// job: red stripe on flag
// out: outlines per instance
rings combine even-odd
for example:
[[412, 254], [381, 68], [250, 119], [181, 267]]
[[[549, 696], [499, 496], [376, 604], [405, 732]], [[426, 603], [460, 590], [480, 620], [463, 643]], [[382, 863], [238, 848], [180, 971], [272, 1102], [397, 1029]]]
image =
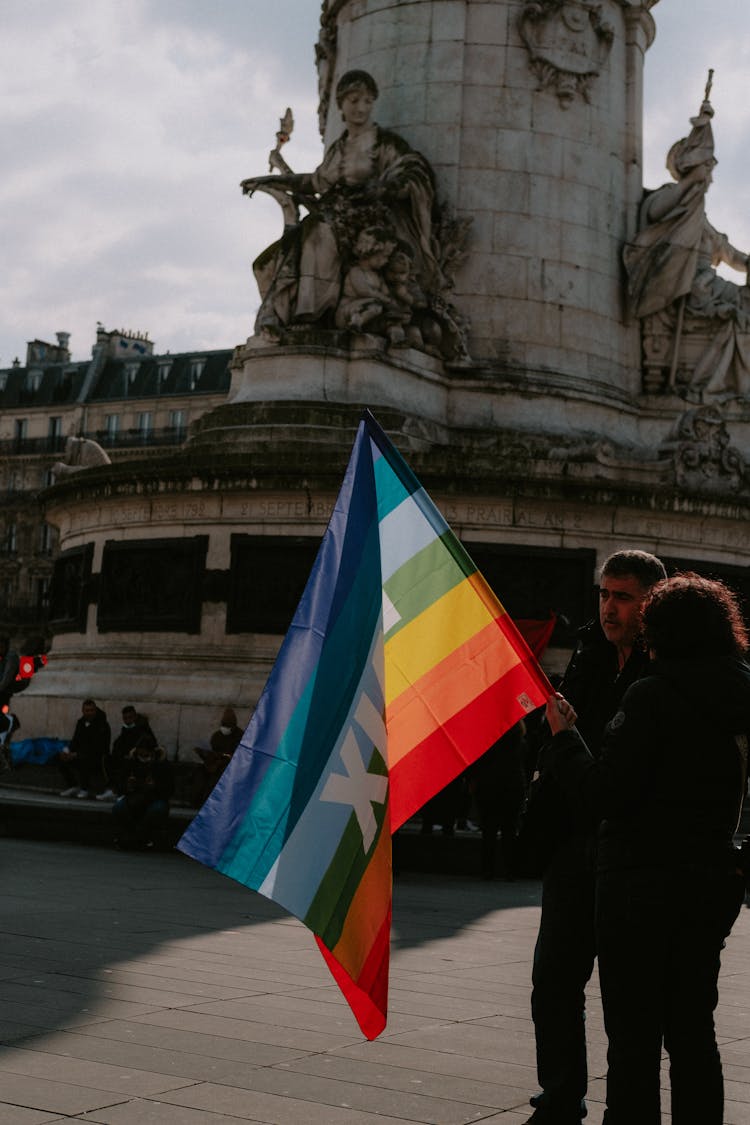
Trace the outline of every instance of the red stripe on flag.
[[357, 980], [353, 979], [316, 935], [316, 942], [336, 982], [353, 1013], [361, 1030], [368, 1040], [374, 1040], [385, 1028], [387, 1020], [388, 979], [390, 944], [391, 908], [389, 908]]
[[[515, 667], [405, 755], [389, 770], [391, 825], [394, 832], [426, 802], [459, 774], [532, 709], [544, 704], [551, 691], [541, 670], [522, 664]], [[525, 695], [532, 706], [524, 707], [516, 697]]]
[[537, 690], [541, 693], [542, 702], [546, 702], [550, 695], [554, 694], [554, 690], [547, 677], [512, 618], [507, 613], [497, 619], [498, 626], [505, 634], [511, 644], [515, 648], [522, 660], [522, 667]]

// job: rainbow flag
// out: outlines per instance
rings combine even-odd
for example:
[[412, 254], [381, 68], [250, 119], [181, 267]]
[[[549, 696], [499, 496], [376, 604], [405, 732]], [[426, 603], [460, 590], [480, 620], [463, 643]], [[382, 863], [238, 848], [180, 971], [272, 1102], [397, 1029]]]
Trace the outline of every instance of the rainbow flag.
[[552, 690], [522, 638], [421, 485], [368, 411], [364, 413], [341, 490], [308, 582], [262, 696], [240, 744], [222, 778], [177, 845], [183, 852], [279, 903], [310, 927], [366, 1038], [375, 1038], [386, 1025], [391, 911], [391, 833], [526, 714], [544, 703]]

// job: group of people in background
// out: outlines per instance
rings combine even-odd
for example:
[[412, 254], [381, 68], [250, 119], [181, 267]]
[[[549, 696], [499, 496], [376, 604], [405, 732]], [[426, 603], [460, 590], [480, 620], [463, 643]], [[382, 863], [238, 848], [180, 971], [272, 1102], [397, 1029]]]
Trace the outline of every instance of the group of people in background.
[[[122, 846], [154, 847], [162, 837], [175, 787], [174, 768], [156, 737], [147, 718], [131, 704], [123, 706], [121, 727], [113, 741], [106, 713], [91, 699], [85, 699], [70, 742], [56, 757], [65, 785], [60, 796], [112, 802], [116, 842]], [[195, 752], [200, 761], [194, 768], [190, 781], [190, 801], [197, 808], [205, 801], [231, 758], [242, 736], [234, 710], [228, 707], [223, 712], [219, 728], [212, 734], [207, 748], [196, 747]], [[102, 781], [104, 787], [99, 793], [94, 791]]]

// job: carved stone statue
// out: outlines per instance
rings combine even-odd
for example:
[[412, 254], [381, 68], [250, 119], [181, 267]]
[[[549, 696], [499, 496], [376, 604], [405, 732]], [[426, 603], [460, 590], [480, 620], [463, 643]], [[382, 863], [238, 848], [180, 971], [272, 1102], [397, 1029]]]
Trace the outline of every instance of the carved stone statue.
[[[668, 387], [673, 390], [681, 381], [689, 398], [750, 395], [750, 289], [719, 277], [714, 268], [722, 262], [737, 270], [748, 271], [748, 257], [712, 226], [706, 217], [705, 199], [716, 163], [711, 122], [714, 112], [709, 100], [711, 76], [699, 114], [691, 120], [691, 134], [672, 145], [666, 164], [676, 183], [667, 183], [646, 196], [640, 210], [640, 230], [623, 252], [628, 278], [628, 294], [633, 315], [642, 319], [646, 366], [655, 359], [654, 366], [669, 370]], [[655, 378], [646, 390], [662, 389]]]
[[87, 468], [111, 463], [110, 458], [106, 452], [95, 440], [79, 437], [71, 436], [66, 439], [64, 451], [65, 460], [54, 464], [51, 468], [58, 480]]
[[[391, 252], [406, 249], [412, 264], [413, 282], [425, 296], [419, 318], [431, 321], [428, 337], [446, 359], [466, 358], [465, 326], [447, 296], [452, 284], [452, 273], [461, 258], [469, 224], [453, 221], [437, 206], [433, 172], [427, 160], [398, 135], [379, 127], [370, 119], [378, 91], [375, 80], [365, 71], [349, 71], [337, 82], [336, 97], [345, 125], [342, 135], [330, 145], [320, 166], [312, 173], [294, 174], [284, 162], [281, 174], [249, 178], [240, 185], [247, 195], [262, 189], [280, 200], [286, 225], [281, 239], [261, 253], [253, 265], [262, 300], [255, 326], [256, 333], [280, 339], [286, 329], [301, 325], [358, 331], [364, 327], [394, 343], [402, 343], [401, 333], [388, 331], [396, 323], [385, 307], [391, 301], [384, 278], [388, 261], [363, 267], [363, 232], [380, 231]], [[356, 291], [367, 283], [381, 292], [383, 307], [377, 314], [363, 316], [363, 305], [355, 309], [351, 301], [369, 296]], [[406, 331], [417, 303], [400, 302], [401, 330], [411, 344], [424, 333]], [[309, 213], [299, 218], [300, 205]], [[282, 167], [277, 156], [273, 167]]]
[[578, 94], [590, 101], [590, 84], [599, 74], [610, 52], [615, 30], [602, 18], [601, 5], [585, 3], [580, 0], [527, 0], [519, 21], [520, 34], [529, 52], [531, 68], [539, 80], [539, 89], [551, 88], [556, 92], [562, 108], [567, 108]]
[[678, 421], [674, 453], [675, 481], [679, 487], [685, 489], [726, 491], [727, 487], [737, 491], [743, 485], [745, 468], [742, 456], [730, 443], [730, 436], [720, 411], [714, 406], [707, 406], [687, 411]]

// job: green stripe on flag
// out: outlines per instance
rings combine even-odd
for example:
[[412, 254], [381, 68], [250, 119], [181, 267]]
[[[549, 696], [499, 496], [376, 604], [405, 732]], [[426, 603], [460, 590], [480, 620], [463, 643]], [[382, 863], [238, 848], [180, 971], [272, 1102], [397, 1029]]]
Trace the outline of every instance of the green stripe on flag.
[[[399, 619], [387, 633], [388, 639], [430, 606], [476, 571], [476, 567], [450, 531], [418, 552], [398, 569], [384, 584], [383, 588], [399, 614]], [[459, 552], [452, 549], [455, 543], [459, 546]]]
[[[372, 807], [378, 829], [368, 853], [364, 850], [362, 833], [354, 811], [348, 822], [330, 865], [302, 922], [318, 936], [329, 949], [333, 949], [340, 938], [352, 899], [362, 879], [385, 826], [388, 800], [383, 804], [373, 803]], [[387, 766], [381, 754], [375, 748], [366, 771], [376, 775], [387, 776]]]

